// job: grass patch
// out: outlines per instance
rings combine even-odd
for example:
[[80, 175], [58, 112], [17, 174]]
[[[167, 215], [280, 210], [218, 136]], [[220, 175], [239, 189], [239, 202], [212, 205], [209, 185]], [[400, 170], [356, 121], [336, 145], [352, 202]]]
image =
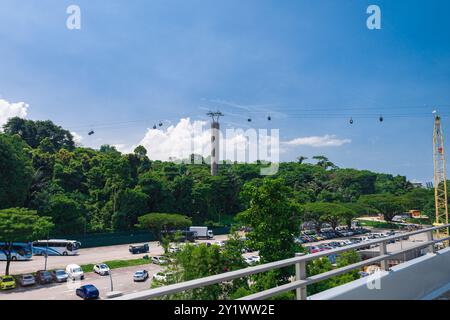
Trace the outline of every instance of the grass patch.
[[379, 229], [400, 229], [401, 227], [400, 225], [390, 222], [383, 222], [367, 220], [358, 220], [360, 225], [362, 226], [371, 227]]
[[[129, 267], [136, 266], [145, 265], [151, 263], [151, 259], [139, 258], [141, 259], [125, 260], [116, 260], [101, 262], [107, 265], [111, 270], [114, 269]], [[87, 264], [85, 265], [81, 265], [83, 272], [92, 272], [95, 264]]]
[[424, 219], [408, 218], [410, 219], [406, 219], [406, 222], [409, 223], [421, 225], [431, 225], [433, 224], [430, 218]]

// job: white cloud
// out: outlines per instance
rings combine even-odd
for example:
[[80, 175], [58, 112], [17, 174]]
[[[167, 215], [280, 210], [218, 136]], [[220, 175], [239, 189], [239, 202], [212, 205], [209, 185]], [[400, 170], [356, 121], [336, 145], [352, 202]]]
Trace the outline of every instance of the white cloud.
[[73, 137], [73, 139], [76, 144], [80, 144], [83, 139], [83, 137], [77, 133], [72, 131], [71, 133]]
[[[131, 153], [137, 145], [142, 145], [147, 149], [149, 158], [155, 160], [161, 160], [188, 159], [192, 153], [207, 157], [210, 155], [211, 137], [208, 121], [192, 121], [188, 118], [180, 120], [176, 125], [171, 126], [166, 129], [148, 129], [143, 139], [136, 145], [130, 147], [123, 145], [116, 145], [116, 148], [123, 153]], [[221, 131], [220, 144], [220, 160], [236, 160], [240, 162], [253, 162], [258, 159], [263, 160], [271, 160], [278, 163], [278, 157], [279, 149], [278, 136], [273, 137], [269, 131], [264, 140], [259, 131], [235, 131], [231, 133], [229, 129]], [[260, 146], [263, 146], [270, 150], [267, 154], [263, 153], [264, 148]], [[263, 139], [265, 144], [260, 144]], [[254, 139], [248, 139], [249, 136]]]
[[321, 147], [338, 147], [347, 144], [351, 143], [351, 139], [338, 139], [336, 135], [326, 135], [322, 136], [314, 136], [297, 138], [283, 143], [289, 146], [306, 146], [318, 148]]
[[3, 126], [7, 122], [9, 118], [15, 117], [19, 117], [22, 118], [26, 117], [29, 105], [23, 102], [13, 103], [11, 103], [3, 99], [0, 99], [0, 131]]

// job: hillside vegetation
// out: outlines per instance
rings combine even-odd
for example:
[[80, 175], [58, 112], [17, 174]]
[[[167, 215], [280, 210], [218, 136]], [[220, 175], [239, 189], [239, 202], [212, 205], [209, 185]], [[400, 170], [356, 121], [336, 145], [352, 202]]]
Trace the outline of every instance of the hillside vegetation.
[[261, 185], [264, 179], [281, 179], [287, 201], [299, 208], [304, 221], [327, 222], [334, 225], [351, 220], [355, 216], [370, 212], [384, 213], [387, 220], [406, 210], [417, 209], [429, 214], [433, 213], [433, 193], [429, 190], [414, 187], [405, 177], [360, 170], [339, 168], [325, 157], [317, 156], [307, 164], [304, 157], [299, 157], [298, 162], [281, 163], [278, 174], [270, 177], [260, 176], [260, 164], [224, 164], [220, 166], [219, 175], [214, 177], [210, 176], [208, 164], [185, 164], [150, 160], [152, 151], [140, 146], [131, 154], [122, 154], [112, 146], [104, 145], [98, 150], [76, 146], [70, 132], [48, 121], [35, 121], [12, 118], [4, 127], [4, 133], [0, 133], [0, 209], [19, 207], [36, 210], [38, 215], [51, 217], [55, 225], [54, 234], [60, 235], [90, 232], [124, 231], [136, 228], [138, 217], [150, 213], [177, 213], [190, 217], [195, 224], [221, 225], [230, 223], [235, 216], [249, 208], [250, 199], [243, 190]]

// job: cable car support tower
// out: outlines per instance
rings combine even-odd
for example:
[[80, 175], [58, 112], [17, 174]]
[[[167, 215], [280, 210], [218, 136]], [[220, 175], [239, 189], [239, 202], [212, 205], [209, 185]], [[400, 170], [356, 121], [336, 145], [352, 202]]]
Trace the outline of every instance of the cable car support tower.
[[[433, 140], [434, 162], [434, 178], [435, 200], [436, 219], [435, 224], [436, 226], [448, 224], [448, 211], [447, 190], [446, 167], [445, 158], [444, 139], [441, 120], [440, 116], [436, 114], [435, 116]], [[448, 228], [437, 231], [438, 238], [444, 238], [449, 236], [449, 232]]]

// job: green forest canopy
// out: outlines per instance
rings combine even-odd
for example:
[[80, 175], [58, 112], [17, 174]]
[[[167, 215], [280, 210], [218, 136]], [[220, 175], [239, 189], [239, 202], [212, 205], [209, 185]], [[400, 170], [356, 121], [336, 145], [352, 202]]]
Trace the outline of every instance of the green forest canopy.
[[[417, 209], [431, 215], [433, 208], [433, 193], [429, 190], [415, 188], [405, 177], [375, 173], [371, 171], [339, 168], [323, 156], [314, 157], [314, 164], [304, 162], [305, 157], [298, 157], [303, 161], [281, 163], [278, 174], [265, 178], [259, 175], [260, 164], [224, 164], [220, 166], [219, 175], [212, 178], [207, 164], [183, 164], [171, 162], [152, 161], [148, 158], [152, 151], [139, 145], [132, 154], [122, 154], [112, 146], [104, 145], [98, 150], [76, 146], [70, 132], [48, 121], [36, 121], [11, 118], [4, 127], [4, 133], [0, 133], [0, 209], [19, 207], [37, 211], [38, 215], [52, 217], [55, 224], [54, 234], [69, 234], [85, 232], [102, 232], [135, 229], [141, 216], [155, 212], [175, 213], [188, 216], [194, 224], [230, 222], [236, 214], [249, 208], [249, 199], [242, 191], [245, 185], [261, 185], [264, 179], [281, 179], [285, 187], [285, 196], [292, 204], [305, 205], [312, 203], [332, 203], [336, 205], [314, 207], [319, 211], [329, 208], [336, 208], [350, 220], [356, 211], [360, 215], [365, 208], [379, 211], [388, 210], [388, 217], [404, 210]], [[329, 213], [320, 219], [336, 222], [336, 217]], [[374, 201], [379, 202], [382, 198], [384, 206], [375, 206]], [[387, 206], [392, 201], [396, 206]]]

